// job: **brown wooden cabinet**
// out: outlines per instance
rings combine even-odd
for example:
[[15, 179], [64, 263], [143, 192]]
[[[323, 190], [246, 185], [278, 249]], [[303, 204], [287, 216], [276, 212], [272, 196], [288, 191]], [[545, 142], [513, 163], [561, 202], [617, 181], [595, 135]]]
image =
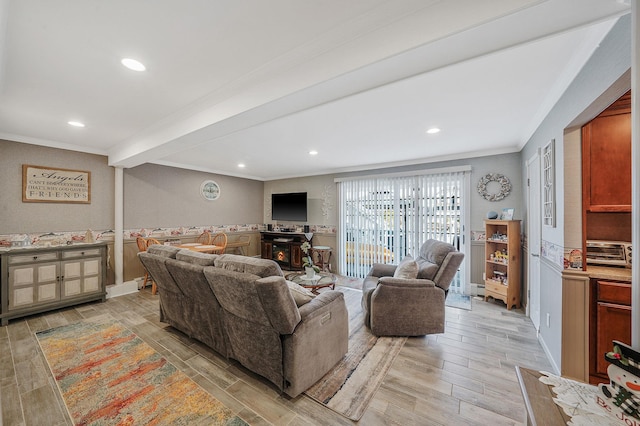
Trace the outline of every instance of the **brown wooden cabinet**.
[[607, 368], [610, 363], [604, 359], [604, 354], [612, 349], [612, 340], [617, 340], [627, 344], [631, 343], [631, 283], [596, 279], [591, 279], [592, 304], [590, 349], [591, 348], [590, 361], [590, 383], [608, 382]]
[[631, 234], [631, 95], [629, 91], [603, 112], [582, 128], [582, 170], [583, 236], [585, 240], [630, 241]]
[[509, 311], [513, 307], [519, 308], [521, 301], [521, 269], [520, 220], [486, 220], [485, 225], [486, 236], [485, 247], [485, 301], [490, 297], [504, 301]]

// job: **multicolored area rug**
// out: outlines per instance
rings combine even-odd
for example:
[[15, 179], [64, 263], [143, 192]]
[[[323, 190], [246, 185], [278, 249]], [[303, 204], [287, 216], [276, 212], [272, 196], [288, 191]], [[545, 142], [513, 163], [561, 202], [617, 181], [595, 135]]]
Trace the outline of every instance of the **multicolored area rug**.
[[359, 420], [384, 379], [393, 362], [399, 353], [407, 339], [406, 337], [376, 337], [364, 326], [362, 309], [358, 306], [362, 292], [347, 288], [341, 289], [344, 293], [348, 308], [350, 325], [349, 348], [347, 353], [340, 362], [319, 381], [303, 393], [334, 411], [352, 420]]
[[35, 333], [65, 402], [68, 411], [75, 424], [88, 425], [188, 425], [195, 424], [240, 426], [247, 424], [219, 401], [213, 397], [132, 332], [110, 316], [104, 316]]

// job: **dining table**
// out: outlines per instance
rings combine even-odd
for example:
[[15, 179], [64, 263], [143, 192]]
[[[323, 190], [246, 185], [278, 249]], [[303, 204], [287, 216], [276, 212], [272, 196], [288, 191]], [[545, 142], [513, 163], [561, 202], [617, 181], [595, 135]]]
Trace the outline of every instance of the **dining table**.
[[207, 244], [193, 243], [185, 243], [177, 246], [178, 248], [191, 250], [193, 251], [205, 253], [215, 253], [221, 250], [223, 248], [220, 246]]

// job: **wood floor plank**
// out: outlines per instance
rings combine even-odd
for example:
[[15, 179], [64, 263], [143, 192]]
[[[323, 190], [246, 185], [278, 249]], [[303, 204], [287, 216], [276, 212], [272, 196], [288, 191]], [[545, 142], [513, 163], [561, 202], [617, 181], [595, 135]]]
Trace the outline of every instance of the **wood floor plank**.
[[55, 391], [48, 384], [46, 385], [29, 391], [21, 395], [24, 408], [24, 421], [27, 426], [32, 425], [36, 426], [41, 425], [49, 425], [54, 426], [67, 424], [67, 420], [61, 408], [55, 395]]
[[14, 382], [0, 388], [0, 401], [2, 405], [0, 412], [0, 424], [21, 426], [25, 425], [22, 407], [22, 400], [16, 383]]
[[253, 411], [268, 421], [274, 424], [286, 424], [292, 420], [296, 415], [295, 413], [274, 399], [255, 388], [241, 381], [238, 381], [225, 390], [237, 399], [246, 405], [252, 407]]
[[475, 422], [475, 424], [483, 424], [495, 426], [521, 426], [523, 425], [522, 421], [518, 421], [499, 415], [492, 411], [487, 410], [483, 408], [465, 401], [461, 401], [461, 406], [460, 413], [461, 417]]
[[468, 403], [504, 417], [509, 418], [515, 421], [521, 421], [524, 417], [525, 413], [521, 401], [516, 402], [500, 398], [496, 398], [495, 395], [488, 395], [483, 393], [479, 393], [462, 387], [454, 386], [452, 393], [453, 396]]
[[[358, 424], [373, 425], [469, 425], [520, 424], [524, 406], [514, 374], [515, 364], [553, 372], [530, 321], [521, 310], [507, 311], [502, 303], [486, 302], [473, 299], [471, 311], [447, 307], [445, 333], [409, 338]], [[8, 327], [0, 327], [0, 403], [2, 416], [0, 424], [23, 425], [40, 418], [37, 412], [23, 412], [22, 406], [39, 397], [41, 413], [51, 413], [54, 423], [69, 424], [68, 414], [61, 412], [62, 400], [34, 336], [34, 332], [101, 315], [110, 315], [119, 320], [206, 390], [250, 424], [299, 426], [318, 425], [353, 425], [351, 421], [303, 395], [293, 399], [283, 395], [269, 382], [160, 321], [158, 313], [158, 297], [148, 289], [111, 299], [104, 303], [95, 302], [11, 321]], [[350, 326], [363, 327], [362, 314], [359, 310], [361, 291], [342, 288], [350, 311]]]

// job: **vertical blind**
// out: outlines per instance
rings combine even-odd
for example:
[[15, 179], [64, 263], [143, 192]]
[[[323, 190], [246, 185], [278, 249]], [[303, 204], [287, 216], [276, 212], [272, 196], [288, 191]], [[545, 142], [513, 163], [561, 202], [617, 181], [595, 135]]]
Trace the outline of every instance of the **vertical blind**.
[[423, 242], [430, 238], [458, 245], [462, 234], [463, 218], [462, 204], [464, 171], [408, 176], [384, 176], [338, 181], [339, 209], [340, 207], [339, 245], [344, 248], [339, 259], [340, 269], [345, 276], [365, 277], [373, 263], [398, 263], [405, 255], [410, 254], [416, 257]]

